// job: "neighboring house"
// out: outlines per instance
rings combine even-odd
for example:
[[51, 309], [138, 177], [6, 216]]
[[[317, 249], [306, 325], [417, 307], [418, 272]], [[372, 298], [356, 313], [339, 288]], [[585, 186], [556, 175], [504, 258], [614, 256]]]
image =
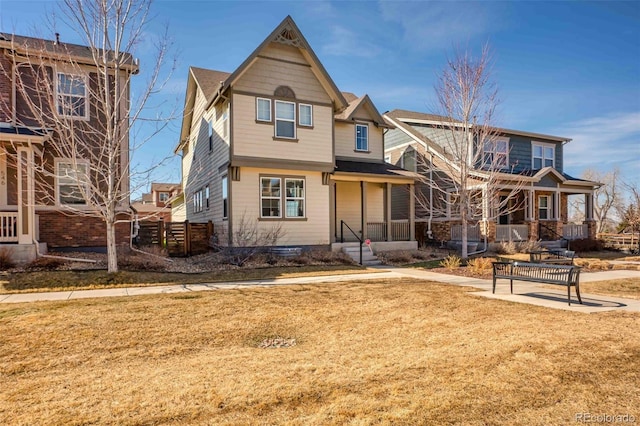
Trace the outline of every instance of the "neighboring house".
[[172, 203], [179, 197], [182, 192], [180, 183], [151, 183], [151, 192], [142, 194], [141, 198], [132, 202], [131, 206], [135, 211], [139, 220], [163, 221], [166, 222], [176, 221], [172, 216]]
[[186, 219], [193, 222], [212, 221], [220, 244], [243, 245], [243, 238], [253, 231], [264, 232], [278, 228], [282, 232], [275, 245], [338, 247], [339, 241], [355, 241], [356, 237], [376, 241], [374, 248], [380, 250], [391, 247], [415, 247], [413, 232], [413, 214], [400, 221], [391, 221], [391, 190], [394, 185], [413, 189], [414, 175], [385, 163], [383, 158], [383, 134], [389, 127], [368, 96], [357, 97], [339, 90], [292, 19], [288, 16], [233, 73], [190, 67], [180, 142], [175, 151], [182, 155], [182, 181]]
[[[36, 244], [42, 252], [48, 247], [61, 248], [106, 247], [106, 228], [101, 219], [70, 212], [70, 207], [82, 211], [85, 203], [78, 195], [79, 179], [73, 176], [89, 176], [92, 164], [82, 159], [73, 160], [53, 151], [50, 143], [58, 136], [42, 126], [42, 122], [29, 107], [23, 91], [17, 88], [18, 75], [25, 84], [34, 83], [29, 88], [34, 98], [47, 100], [40, 105], [44, 114], [57, 114], [68, 120], [69, 126], [82, 133], [83, 126], [97, 127], [101, 120], [88, 95], [88, 87], [94, 88], [96, 82], [91, 51], [88, 47], [4, 33], [0, 33], [0, 143], [3, 149], [0, 155], [0, 243], [12, 252], [17, 260], [30, 260], [36, 257]], [[121, 159], [122, 190], [128, 191], [128, 140], [123, 140]], [[129, 223], [117, 225], [117, 240], [122, 243], [129, 242]], [[137, 73], [137, 66], [132, 59], [126, 70], [130, 73]], [[47, 90], [37, 91], [43, 81], [53, 82]], [[68, 63], [71, 59], [76, 66], [71, 72]], [[48, 79], [35, 77], [37, 73], [43, 73]], [[46, 176], [36, 170], [49, 170]], [[55, 104], [57, 110], [44, 109]], [[122, 207], [123, 214], [128, 209], [127, 205]]]
[[[491, 153], [487, 153], [502, 166], [496, 178], [498, 194], [506, 194], [509, 187], [518, 182], [521, 190], [508, 202], [512, 208], [491, 211], [489, 207], [479, 208], [483, 215], [474, 219], [487, 225], [470, 231], [470, 238], [480, 239], [485, 234], [489, 242], [504, 241], [549, 240], [587, 238], [595, 238], [595, 228], [593, 218], [593, 192], [600, 184], [568, 176], [563, 170], [563, 146], [572, 140], [568, 138], [507, 129], [497, 129], [497, 140]], [[437, 173], [443, 173], [444, 167], [452, 159], [447, 154], [446, 142], [449, 120], [442, 116], [402, 110], [394, 110], [383, 114], [389, 124], [395, 126], [385, 136], [385, 157], [388, 162], [424, 174], [432, 163]], [[440, 202], [428, 185], [421, 183], [416, 188], [418, 195], [432, 201], [415, 208], [417, 220], [424, 223], [425, 235], [438, 241], [458, 240], [460, 236], [460, 223], [455, 202]], [[585, 221], [581, 224], [568, 224], [568, 196], [580, 196], [585, 198]], [[402, 203], [396, 203], [394, 207], [393, 218], [403, 218], [409, 216]], [[478, 189], [483, 186], [483, 167], [475, 167], [473, 171], [478, 178]], [[482, 198], [487, 198], [487, 193], [479, 189], [477, 201], [482, 204]], [[402, 194], [395, 192], [394, 199], [402, 199]], [[442, 200], [447, 199], [452, 194], [442, 194]]]

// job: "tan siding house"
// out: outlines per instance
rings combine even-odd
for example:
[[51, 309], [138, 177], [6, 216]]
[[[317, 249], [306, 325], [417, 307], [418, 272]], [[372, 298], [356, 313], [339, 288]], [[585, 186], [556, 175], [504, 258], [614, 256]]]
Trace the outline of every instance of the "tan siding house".
[[[234, 72], [230, 73], [191, 67], [189, 75], [181, 139], [176, 149], [181, 155], [186, 219], [192, 221], [213, 221], [219, 244], [244, 245], [238, 237], [249, 228], [260, 233], [279, 228], [278, 246], [337, 247], [340, 242], [370, 239], [379, 243], [376, 249], [401, 246], [395, 242], [404, 241], [405, 247], [414, 247], [412, 217], [393, 225], [390, 214], [390, 197], [392, 185], [413, 186], [413, 175], [383, 162], [383, 131], [389, 127], [368, 97], [340, 92], [292, 19], [288, 16]], [[355, 232], [347, 234], [345, 225]]]

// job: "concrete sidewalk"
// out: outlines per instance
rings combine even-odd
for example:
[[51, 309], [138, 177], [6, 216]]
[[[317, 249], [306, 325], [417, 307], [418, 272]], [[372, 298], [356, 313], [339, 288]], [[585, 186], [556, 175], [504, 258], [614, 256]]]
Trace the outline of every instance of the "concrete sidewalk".
[[[607, 296], [593, 295], [581, 293], [583, 304], [579, 304], [572, 289], [572, 305], [568, 306], [566, 288], [559, 286], [545, 286], [531, 282], [514, 281], [514, 294], [510, 294], [508, 280], [498, 280], [496, 288], [496, 294], [492, 294], [492, 281], [488, 280], [436, 273], [421, 269], [378, 267], [379, 272], [373, 273], [342, 275], [334, 275], [278, 279], [243, 281], [228, 283], [213, 283], [136, 287], [56, 292], [8, 294], [0, 295], [0, 303], [17, 303], [43, 301], [59, 301], [90, 298], [132, 296], [150, 294], [179, 293], [243, 288], [326, 283], [410, 277], [428, 281], [433, 281], [446, 284], [476, 288], [481, 291], [471, 293], [478, 296], [521, 303], [526, 303], [550, 308], [587, 313], [593, 313], [617, 310], [636, 312], [640, 312], [640, 300], [619, 298]], [[616, 270], [590, 273], [581, 273], [580, 283], [627, 278], [640, 278], [640, 271]]]

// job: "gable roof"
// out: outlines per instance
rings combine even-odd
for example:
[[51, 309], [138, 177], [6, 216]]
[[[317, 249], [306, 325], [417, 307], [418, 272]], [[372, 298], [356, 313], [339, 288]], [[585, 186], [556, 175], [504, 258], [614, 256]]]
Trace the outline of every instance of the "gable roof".
[[348, 107], [341, 112], [335, 115], [334, 118], [339, 121], [352, 121], [357, 110], [361, 107], [367, 108], [376, 126], [389, 128], [390, 126], [381, 115], [367, 94], [357, 98], [356, 98], [354, 94], [347, 92], [342, 92], [350, 98]]
[[243, 62], [238, 68], [225, 79], [214, 98], [207, 105], [207, 109], [233, 84], [237, 81], [252, 64], [256, 61], [259, 54], [263, 50], [272, 42], [277, 42], [291, 45], [298, 48], [306, 59], [311, 65], [311, 69], [329, 95], [333, 102], [334, 106], [334, 110], [339, 111], [347, 107], [348, 103], [331, 78], [300, 30], [289, 14], [265, 39]]
[[[56, 60], [72, 60], [81, 63], [95, 66], [94, 53], [95, 50], [88, 46], [69, 43], [7, 33], [0, 32], [0, 48], [7, 48], [26, 55], [36, 55], [49, 58]], [[139, 70], [138, 60], [127, 52], [119, 52], [124, 59], [125, 68], [129, 70], [132, 74], [137, 74]], [[98, 48], [97, 50], [101, 56], [103, 49]], [[111, 50], [107, 53], [113, 53]]]
[[[398, 109], [395, 109], [384, 114], [388, 115], [404, 122], [411, 122], [427, 124], [442, 125], [448, 125], [452, 123], [451, 118], [445, 116]], [[549, 140], [559, 142], [568, 142], [572, 140], [571, 138], [524, 131], [504, 128], [495, 128], [499, 133], [517, 135], [522, 136]]]
[[226, 81], [231, 74], [226, 72], [201, 68], [191, 66], [190, 71], [198, 85], [203, 92], [208, 103], [212, 101], [216, 93], [216, 91], [224, 81]]

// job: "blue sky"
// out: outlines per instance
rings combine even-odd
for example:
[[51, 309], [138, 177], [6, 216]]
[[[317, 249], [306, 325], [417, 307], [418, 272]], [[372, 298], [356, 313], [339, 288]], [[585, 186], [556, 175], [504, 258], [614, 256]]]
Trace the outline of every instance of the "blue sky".
[[[496, 124], [503, 127], [569, 137], [574, 140], [565, 147], [565, 172], [578, 177], [586, 167], [605, 172], [617, 165], [627, 180], [640, 182], [640, 8], [640, 2], [503, 2], [297, 1], [231, 2], [158, 0], [153, 6], [154, 19], [147, 30], [149, 41], [159, 36], [167, 23], [177, 56], [177, 67], [160, 101], [182, 108], [188, 65], [232, 72], [286, 15], [291, 15], [340, 89], [358, 94], [368, 93], [381, 112], [397, 108], [428, 112], [434, 108], [434, 81], [455, 47], [465, 48], [477, 53], [485, 42], [490, 44], [494, 56], [493, 79], [498, 86], [501, 100]], [[55, 8], [54, 2], [0, 0], [0, 30], [30, 35], [37, 25], [39, 35], [52, 37], [42, 26], [48, 11]], [[176, 121], [136, 158], [143, 165], [171, 153], [178, 140], [180, 122]], [[157, 180], [179, 180], [179, 161], [177, 157], [159, 171]], [[69, 30], [61, 28], [63, 41], [79, 41]], [[149, 58], [142, 52], [136, 52], [142, 63], [141, 82]]]

